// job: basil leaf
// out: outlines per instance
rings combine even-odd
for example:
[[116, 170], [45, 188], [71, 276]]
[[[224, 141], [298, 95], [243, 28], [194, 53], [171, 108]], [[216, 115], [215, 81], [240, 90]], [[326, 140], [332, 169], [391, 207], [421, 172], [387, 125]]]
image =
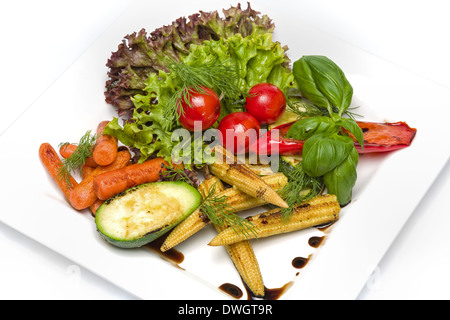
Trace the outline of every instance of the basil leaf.
[[304, 56], [300, 59], [294, 62], [293, 67], [293, 74], [302, 93], [307, 99], [318, 106], [325, 107], [329, 110], [330, 116], [332, 113], [332, 107], [335, 106], [339, 109], [340, 116], [347, 110], [351, 103], [353, 93], [353, 89], [342, 70], [331, 60], [325, 56], [312, 55], [308, 56]]
[[331, 118], [322, 116], [324, 117], [314, 117], [301, 119], [295, 122], [289, 129], [286, 135], [286, 137], [299, 140], [306, 140], [314, 134], [319, 133], [336, 133], [339, 128], [336, 124]]
[[341, 206], [345, 205], [349, 203], [352, 197], [352, 191], [357, 179], [357, 173], [356, 169], [358, 161], [358, 154], [357, 149], [353, 148], [348, 156], [341, 164], [331, 171], [325, 174], [323, 178], [324, 179], [324, 183], [327, 188], [328, 193], [336, 195], [338, 201]]
[[306, 140], [303, 149], [303, 167], [305, 172], [309, 175], [313, 177], [321, 176], [337, 167], [340, 163], [346, 159], [354, 147], [353, 140], [349, 137], [336, 134], [319, 133], [314, 135]]
[[355, 120], [348, 118], [341, 118], [340, 123], [340, 125], [350, 132], [355, 137], [363, 149], [364, 147], [364, 141], [363, 132], [361, 128], [358, 125]]

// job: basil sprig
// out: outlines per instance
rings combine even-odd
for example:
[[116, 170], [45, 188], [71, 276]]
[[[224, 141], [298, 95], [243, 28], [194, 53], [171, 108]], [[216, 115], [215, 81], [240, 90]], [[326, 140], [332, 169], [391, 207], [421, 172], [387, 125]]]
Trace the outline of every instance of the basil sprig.
[[328, 109], [328, 116], [313, 117], [301, 119], [292, 125], [288, 132], [287, 137], [305, 141], [303, 149], [303, 170], [312, 177], [318, 177], [322, 176], [329, 193], [335, 194], [340, 204], [344, 205], [351, 201], [352, 190], [356, 182], [357, 176], [356, 167], [359, 159], [358, 154], [351, 137], [344, 133], [344, 128], [354, 136], [363, 148], [363, 132], [354, 119], [342, 117], [352, 102], [353, 89], [342, 70], [332, 61], [324, 56], [304, 56], [293, 64], [293, 73], [302, 95], [317, 106]]

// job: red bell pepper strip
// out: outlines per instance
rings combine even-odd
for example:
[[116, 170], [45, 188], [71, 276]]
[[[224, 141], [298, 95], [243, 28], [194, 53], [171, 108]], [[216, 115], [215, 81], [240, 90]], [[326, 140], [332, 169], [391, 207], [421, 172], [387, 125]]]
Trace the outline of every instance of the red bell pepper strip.
[[[401, 149], [409, 146], [412, 142], [415, 136], [417, 130], [408, 126], [405, 122], [388, 123], [362, 122], [357, 122], [358, 126], [362, 129], [364, 140], [364, 150], [352, 135], [349, 135], [355, 140], [355, 146], [359, 153], [386, 152]], [[259, 154], [268, 155], [278, 152], [279, 155], [291, 155], [300, 154], [302, 150], [304, 142], [303, 140], [290, 139], [285, 137], [290, 127], [295, 122], [291, 122], [276, 127], [269, 131], [249, 147], [250, 152]], [[279, 130], [279, 137], [275, 139], [270, 132], [275, 129]]]
[[355, 140], [355, 146], [359, 153], [386, 152], [401, 149], [410, 146], [415, 136], [417, 130], [414, 128], [410, 128], [405, 122], [387, 123], [363, 122], [357, 122], [358, 126], [362, 129], [364, 141], [364, 149], [357, 143], [355, 138], [350, 133], [350, 136]]

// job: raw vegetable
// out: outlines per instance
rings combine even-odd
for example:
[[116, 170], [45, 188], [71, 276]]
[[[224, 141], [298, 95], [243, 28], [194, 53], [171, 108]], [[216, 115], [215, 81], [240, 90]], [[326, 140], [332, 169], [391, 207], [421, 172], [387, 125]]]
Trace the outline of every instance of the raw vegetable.
[[[219, 98], [213, 90], [205, 87], [201, 87], [200, 90], [188, 89], [187, 102], [181, 101], [177, 109], [178, 119], [181, 125], [186, 129], [190, 131], [198, 130], [201, 131], [208, 129], [216, 122], [219, 117], [221, 109], [221, 106]], [[196, 122], [201, 127], [196, 128]]]
[[219, 124], [218, 129], [222, 136], [222, 145], [234, 154], [241, 154], [249, 152], [249, 145], [256, 141], [258, 133], [261, 128], [258, 120], [249, 113], [245, 112], [233, 112], [222, 119]]
[[[335, 63], [325, 56], [305, 56], [294, 62], [293, 71], [296, 81], [303, 96], [316, 105], [328, 109], [328, 116], [323, 116], [300, 119], [289, 129], [287, 137], [305, 141], [302, 152], [303, 159], [302, 166], [305, 173], [312, 177], [320, 177], [324, 176], [340, 178], [340, 183], [334, 183], [334, 179], [324, 179], [325, 185], [333, 183], [332, 189], [338, 198], [339, 205], [346, 205], [351, 199], [351, 194], [357, 178], [356, 169], [358, 156], [352, 138], [342, 132], [343, 128], [352, 134], [363, 149], [364, 147], [363, 132], [354, 119], [342, 117], [350, 106], [352, 100], [353, 90], [344, 73]], [[295, 134], [289, 133], [295, 129]], [[343, 162], [345, 166], [340, 167]]]
[[156, 239], [174, 227], [181, 221], [195, 210], [201, 204], [201, 196], [195, 188], [184, 182], [176, 181], [178, 182], [158, 182], [143, 184], [129, 189], [104, 202], [96, 211], [95, 220], [98, 232], [109, 242], [114, 245], [123, 248], [133, 248], [142, 246]]
[[[189, 54], [180, 60], [185, 66], [213, 66], [222, 65], [239, 72], [235, 84], [240, 91], [246, 93], [253, 86], [260, 82], [268, 82], [272, 83], [284, 91], [292, 87], [294, 78], [292, 72], [288, 67], [289, 60], [285, 53], [285, 49], [277, 42], [273, 42], [271, 33], [253, 33], [245, 37], [239, 34], [217, 40], [205, 41], [200, 45], [190, 45]], [[173, 103], [174, 97], [184, 85], [176, 73], [161, 71], [157, 74], [152, 72], [145, 81], [144, 93], [135, 95], [131, 98], [135, 106], [130, 119], [123, 126], [119, 125], [118, 119], [114, 118], [105, 130], [105, 133], [115, 136], [125, 145], [138, 149], [140, 153], [140, 163], [152, 155], [163, 157], [170, 163], [172, 149], [181, 142], [172, 140], [172, 132], [182, 126], [167, 117], [167, 106]], [[237, 111], [243, 111], [243, 105], [234, 99], [230, 99], [225, 95], [221, 101], [221, 113], [219, 120], [228, 114]]]
[[287, 138], [281, 134], [280, 130], [275, 137], [273, 129], [259, 136], [259, 138], [250, 145], [248, 149], [250, 153], [261, 155], [271, 155], [277, 153], [280, 155], [294, 155], [301, 154], [303, 147], [304, 141], [295, 139]]
[[115, 170], [106, 172], [95, 177], [93, 183], [96, 196], [101, 200], [106, 200], [128, 189], [141, 184], [157, 181], [165, 170], [165, 166], [169, 165], [163, 158], [153, 158], [141, 164], [139, 163], [134, 164]]
[[274, 26], [268, 15], [262, 15], [249, 6], [244, 11], [239, 4], [224, 11], [221, 17], [217, 11], [207, 12], [202, 11], [191, 15], [187, 18], [181, 17], [170, 24], [148, 33], [144, 29], [126, 36], [117, 51], [113, 53], [107, 63], [109, 79], [106, 84], [105, 100], [122, 111], [136, 107], [130, 98], [138, 94], [146, 94], [146, 79], [152, 74], [157, 74], [160, 70], [168, 72], [166, 65], [166, 56], [177, 62], [182, 60], [190, 53], [189, 49], [193, 44], [200, 45], [207, 40], [227, 39], [236, 34], [240, 34], [243, 38], [254, 33], [259, 34], [272, 33]]
[[246, 99], [245, 110], [252, 115], [263, 125], [275, 123], [281, 116], [286, 109], [286, 99], [284, 93], [279, 88], [272, 84], [268, 83], [258, 83], [249, 90], [249, 94]]

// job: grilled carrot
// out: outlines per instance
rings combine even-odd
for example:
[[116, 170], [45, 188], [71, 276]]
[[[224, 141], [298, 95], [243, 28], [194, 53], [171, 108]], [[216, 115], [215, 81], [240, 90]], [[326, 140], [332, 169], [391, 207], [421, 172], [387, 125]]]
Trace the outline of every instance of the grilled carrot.
[[94, 217], [95, 215], [97, 210], [104, 202], [104, 200], [101, 200], [97, 199], [90, 207], [91, 212]]
[[81, 178], [84, 179], [90, 175], [95, 169], [95, 167], [91, 167], [86, 165], [84, 165], [81, 170]]
[[105, 200], [117, 194], [130, 188], [144, 183], [155, 182], [160, 178], [160, 174], [165, 171], [165, 166], [169, 166], [169, 163], [162, 158], [153, 158], [155, 159], [148, 160], [141, 164], [137, 163], [120, 169], [115, 170], [99, 175], [94, 178], [94, 189], [97, 196], [100, 200]]
[[106, 166], [112, 163], [117, 156], [118, 148], [118, 140], [114, 136], [108, 135], [103, 134], [104, 129], [109, 122], [110, 121], [103, 121], [98, 125], [97, 132], [97, 139], [94, 147], [92, 156], [94, 160], [98, 165], [102, 166]]
[[75, 188], [73, 190], [70, 195], [70, 203], [75, 209], [80, 210], [85, 209], [91, 206], [98, 199], [94, 191], [94, 178], [99, 175], [110, 171], [125, 167], [129, 163], [131, 158], [131, 154], [128, 150], [124, 150], [119, 152], [117, 156], [115, 161], [111, 164], [107, 166], [98, 166], [91, 174], [81, 181], [79, 185]]
[[70, 181], [70, 184], [68, 184], [65, 178], [60, 176], [60, 170], [63, 165], [58, 155], [53, 147], [48, 143], [42, 143], [39, 149], [39, 156], [44, 166], [53, 179], [57, 184], [63, 193], [66, 199], [69, 199], [71, 191], [78, 185], [77, 181], [71, 176], [69, 177]]
[[[64, 158], [67, 159], [74, 153], [78, 146], [75, 144], [65, 144], [61, 146], [59, 150], [60, 155]], [[86, 166], [92, 167], [96, 168], [97, 164], [92, 157], [87, 157], [85, 163]]]
[[281, 209], [274, 209], [258, 215], [246, 218], [255, 225], [256, 229], [255, 234], [246, 235], [234, 232], [233, 228], [228, 228], [219, 233], [216, 237], [212, 239], [209, 245], [214, 246], [227, 245], [254, 238], [261, 238], [294, 231], [311, 227], [331, 222], [338, 220], [340, 211], [340, 207], [335, 195], [327, 194], [318, 196], [306, 203], [296, 206], [294, 211], [288, 222], [284, 220]]

